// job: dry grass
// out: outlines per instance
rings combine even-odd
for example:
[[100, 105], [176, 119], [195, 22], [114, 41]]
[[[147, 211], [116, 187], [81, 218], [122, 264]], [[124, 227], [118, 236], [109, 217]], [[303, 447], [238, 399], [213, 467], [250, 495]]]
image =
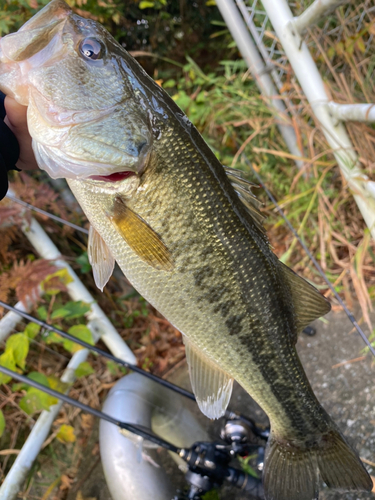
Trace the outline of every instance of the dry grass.
[[[361, 306], [363, 318], [372, 332], [369, 314], [375, 294], [375, 246], [321, 131], [286, 59], [281, 63], [286, 70], [283, 88], [293, 109], [291, 122], [304, 153], [304, 168], [299, 172], [278, 133], [275, 118], [257, 93], [248, 73], [227, 64], [225, 75], [221, 77], [202, 75], [192, 63], [187, 69], [172, 94], [201, 130], [224, 164], [247, 170], [240, 157], [244, 151], [300, 234], [350, 309], [357, 299]], [[338, 102], [375, 102], [374, 68], [375, 64], [375, 12], [367, 0], [358, 5], [337, 9], [338, 20], [329, 19], [309, 32], [309, 43], [330, 95]], [[137, 356], [140, 365], [163, 377], [185, 356], [180, 334], [148, 304], [136, 297], [128, 297], [131, 290], [125, 280], [116, 275], [102, 294], [97, 294], [91, 275], [86, 273], [82, 279]], [[25, 487], [24, 495], [28, 498], [66, 498], [82, 458], [82, 451], [92, 431], [93, 421], [78, 410], [64, 405], [37, 465], [38, 472], [56, 451], [59, 474], [49, 477], [38, 495], [30, 493], [39, 480], [37, 474]], [[332, 298], [323, 281], [307, 257], [303, 253], [272, 205], [259, 189], [258, 195], [264, 200], [268, 233], [275, 252], [299, 273], [315, 283]], [[6, 415], [7, 431], [1, 445], [10, 452], [1, 456], [0, 480], [4, 477], [37, 416], [28, 416], [18, 406], [23, 390], [14, 391], [9, 383], [0, 389], [0, 407]], [[0, 249], [1, 275], [9, 274], [25, 259], [33, 260], [33, 250], [20, 231], [9, 225], [10, 216], [19, 224], [20, 209], [3, 203], [0, 207], [0, 221], [5, 224], [0, 231], [3, 244]], [[71, 396], [99, 409], [105, 395], [123, 372], [100, 358], [92, 356], [90, 361], [96, 373], [77, 380], [71, 392]], [[74, 210], [70, 211], [47, 185], [24, 176], [16, 181], [17, 192], [24, 200], [81, 225], [85, 224], [84, 217]], [[61, 346], [47, 346], [38, 338], [32, 343], [26, 369], [60, 376], [70, 356]], [[369, 124], [349, 123], [347, 128], [363, 167], [370, 178], [375, 179], [375, 129]], [[76, 269], [80, 267], [75, 261], [86, 247], [86, 240], [69, 228], [64, 229], [64, 239], [61, 238], [61, 227], [53, 221], [38, 217], [63, 254]], [[55, 438], [58, 428], [62, 423], [74, 426], [79, 439], [73, 445], [58, 445]], [[7, 298], [13, 305], [18, 298], [9, 287]], [[364, 11], [359, 37], [357, 14]], [[39, 302], [52, 310], [50, 299], [44, 297]], [[65, 462], [61, 457], [65, 451], [69, 459]], [[69, 300], [62, 292], [61, 301]]]

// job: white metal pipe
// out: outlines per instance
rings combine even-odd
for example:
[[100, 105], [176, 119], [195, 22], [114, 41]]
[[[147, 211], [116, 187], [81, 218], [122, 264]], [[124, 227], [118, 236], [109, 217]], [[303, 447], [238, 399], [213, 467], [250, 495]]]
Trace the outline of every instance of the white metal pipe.
[[368, 184], [369, 180], [360, 167], [358, 159], [348, 135], [343, 125], [332, 117], [328, 105], [329, 99], [324, 87], [324, 83], [320, 74], [305, 42], [302, 41], [298, 33], [294, 28], [292, 23], [293, 17], [291, 10], [285, 0], [261, 0], [272, 24], [315, 115], [321, 124], [323, 132], [341, 170], [351, 190], [364, 219], [371, 232], [373, 238], [375, 238], [375, 198], [373, 197], [371, 184]]
[[95, 301], [95, 300], [70, 266], [65, 261], [61, 259], [61, 253], [36, 220], [32, 218], [30, 225], [25, 224], [23, 229], [25, 234], [36, 250], [43, 258], [53, 260], [58, 267], [67, 269], [73, 281], [67, 285], [67, 290], [72, 299], [78, 301], [80, 300], [90, 304], [91, 309], [86, 315], [97, 332], [110, 351], [116, 354], [116, 356], [130, 363], [136, 363], [136, 358], [102, 310]]
[[348, 0], [315, 0], [302, 14], [297, 17], [294, 17], [291, 22], [299, 34], [301, 34], [309, 27], [315, 24], [322, 18], [326, 15], [330, 13], [338, 7], [343, 4], [348, 2]]
[[[67, 285], [68, 292], [73, 300], [81, 300], [90, 304], [92, 310], [86, 315], [89, 320], [87, 325], [91, 331], [95, 342], [101, 337], [111, 352], [118, 357], [130, 363], [136, 363], [136, 358], [120, 336], [99, 306], [95, 303], [93, 298], [73, 270], [65, 261], [61, 260], [61, 254], [57, 248], [36, 220], [32, 218], [29, 226], [26, 220], [22, 230], [36, 250], [43, 258], [53, 260], [56, 265], [61, 268], [66, 268], [73, 281]], [[0, 488], [0, 500], [11, 500], [15, 499], [30, 469], [40, 450], [42, 445], [49, 433], [53, 422], [61, 407], [62, 401], [47, 410], [42, 412]], [[87, 358], [88, 352], [85, 348], [76, 352], [72, 357], [62, 377], [63, 382], [73, 382], [75, 378], [75, 369]], [[4, 340], [11, 330], [22, 317], [10, 311], [0, 322], [0, 340]], [[18, 303], [17, 308], [24, 311], [28, 309], [22, 303]]]
[[[51, 406], [49, 411], [44, 410], [40, 415], [23, 446], [12, 467], [1, 486], [0, 491], [0, 500], [15, 500], [22, 485], [25, 480], [27, 475], [39, 453], [44, 442], [48, 436], [52, 425], [60, 410], [63, 402], [59, 401], [56, 405]], [[86, 360], [89, 352], [87, 349], [82, 349], [74, 353], [65, 370], [61, 380], [66, 383], [73, 383], [75, 379], [75, 371], [82, 362]]]
[[375, 104], [371, 103], [349, 104], [341, 104], [331, 101], [328, 104], [328, 106], [332, 116], [338, 120], [347, 121], [374, 122], [375, 122]]
[[[9, 334], [13, 331], [17, 324], [22, 320], [22, 316], [12, 311], [7, 312], [0, 321], [0, 342], [5, 340]], [[15, 306], [15, 308], [23, 312], [29, 312], [31, 308], [31, 303], [27, 303], [25, 306], [23, 302], [19, 301]]]
[[[303, 156], [298, 146], [296, 136], [293, 128], [289, 124], [290, 120], [286, 113], [285, 107], [272, 80], [262, 59], [233, 0], [215, 0], [223, 18], [227, 25], [247, 65], [251, 72], [258, 87], [263, 95], [269, 98], [270, 103], [277, 113], [277, 116], [281, 118], [282, 122], [278, 127], [283, 138], [290, 152], [298, 158]], [[296, 163], [299, 168], [303, 167], [303, 162], [297, 159]]]

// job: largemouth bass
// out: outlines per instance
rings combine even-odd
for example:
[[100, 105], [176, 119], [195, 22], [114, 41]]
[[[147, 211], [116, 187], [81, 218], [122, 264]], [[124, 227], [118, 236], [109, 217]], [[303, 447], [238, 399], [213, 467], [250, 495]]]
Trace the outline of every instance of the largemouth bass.
[[297, 355], [295, 346], [299, 332], [314, 319], [330, 311], [329, 302], [313, 287], [280, 262], [271, 250], [262, 223], [262, 217], [248, 183], [234, 170], [226, 171], [187, 118], [168, 95], [148, 76], [134, 59], [98, 23], [78, 16], [61, 0], [53, 0], [16, 33], [0, 40], [0, 89], [28, 107], [28, 124], [37, 161], [51, 176], [65, 177], [91, 224], [88, 249], [97, 285], [102, 289], [110, 277], [115, 260], [137, 290], [183, 333], [193, 390], [201, 409], [209, 418], [219, 418], [228, 406], [234, 378], [256, 400], [269, 416], [271, 429], [263, 475], [266, 500], [310, 500], [318, 498], [319, 476], [330, 488], [371, 491], [372, 482], [360, 460], [314, 395]]

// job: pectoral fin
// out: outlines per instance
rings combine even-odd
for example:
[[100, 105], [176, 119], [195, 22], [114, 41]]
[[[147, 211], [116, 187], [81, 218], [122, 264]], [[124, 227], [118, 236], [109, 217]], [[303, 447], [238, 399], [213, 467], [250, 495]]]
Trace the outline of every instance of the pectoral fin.
[[229, 402], [231, 396], [233, 384], [233, 379], [225, 372], [219, 368], [217, 364], [212, 361], [195, 347], [185, 336], [183, 336], [192, 387], [200, 410], [209, 418], [214, 419], [220, 418], [224, 414]]
[[285, 265], [280, 262], [281, 269], [285, 278], [288, 282], [290, 287], [292, 299], [296, 315], [298, 333], [301, 331], [314, 320], [326, 314], [331, 310], [331, 306], [329, 302], [316, 288]]
[[174, 266], [172, 256], [169, 250], [154, 230], [139, 216], [128, 207], [124, 203], [121, 198], [117, 197], [114, 203], [114, 215], [109, 217], [117, 230], [133, 251], [145, 262], [155, 268], [160, 270], [171, 271]]
[[93, 274], [96, 286], [102, 291], [112, 274], [114, 268], [115, 260], [106, 244], [97, 231], [91, 225], [89, 229], [88, 246], [87, 250], [88, 258], [93, 270]]

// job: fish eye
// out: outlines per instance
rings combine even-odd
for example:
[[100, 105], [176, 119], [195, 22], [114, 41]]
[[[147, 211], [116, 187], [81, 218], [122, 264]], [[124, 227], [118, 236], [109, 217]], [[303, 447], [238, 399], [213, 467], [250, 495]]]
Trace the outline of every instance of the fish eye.
[[102, 59], [104, 55], [105, 51], [104, 45], [100, 41], [95, 38], [85, 38], [80, 42], [79, 49], [80, 53], [86, 58], [91, 60], [95, 60]]

